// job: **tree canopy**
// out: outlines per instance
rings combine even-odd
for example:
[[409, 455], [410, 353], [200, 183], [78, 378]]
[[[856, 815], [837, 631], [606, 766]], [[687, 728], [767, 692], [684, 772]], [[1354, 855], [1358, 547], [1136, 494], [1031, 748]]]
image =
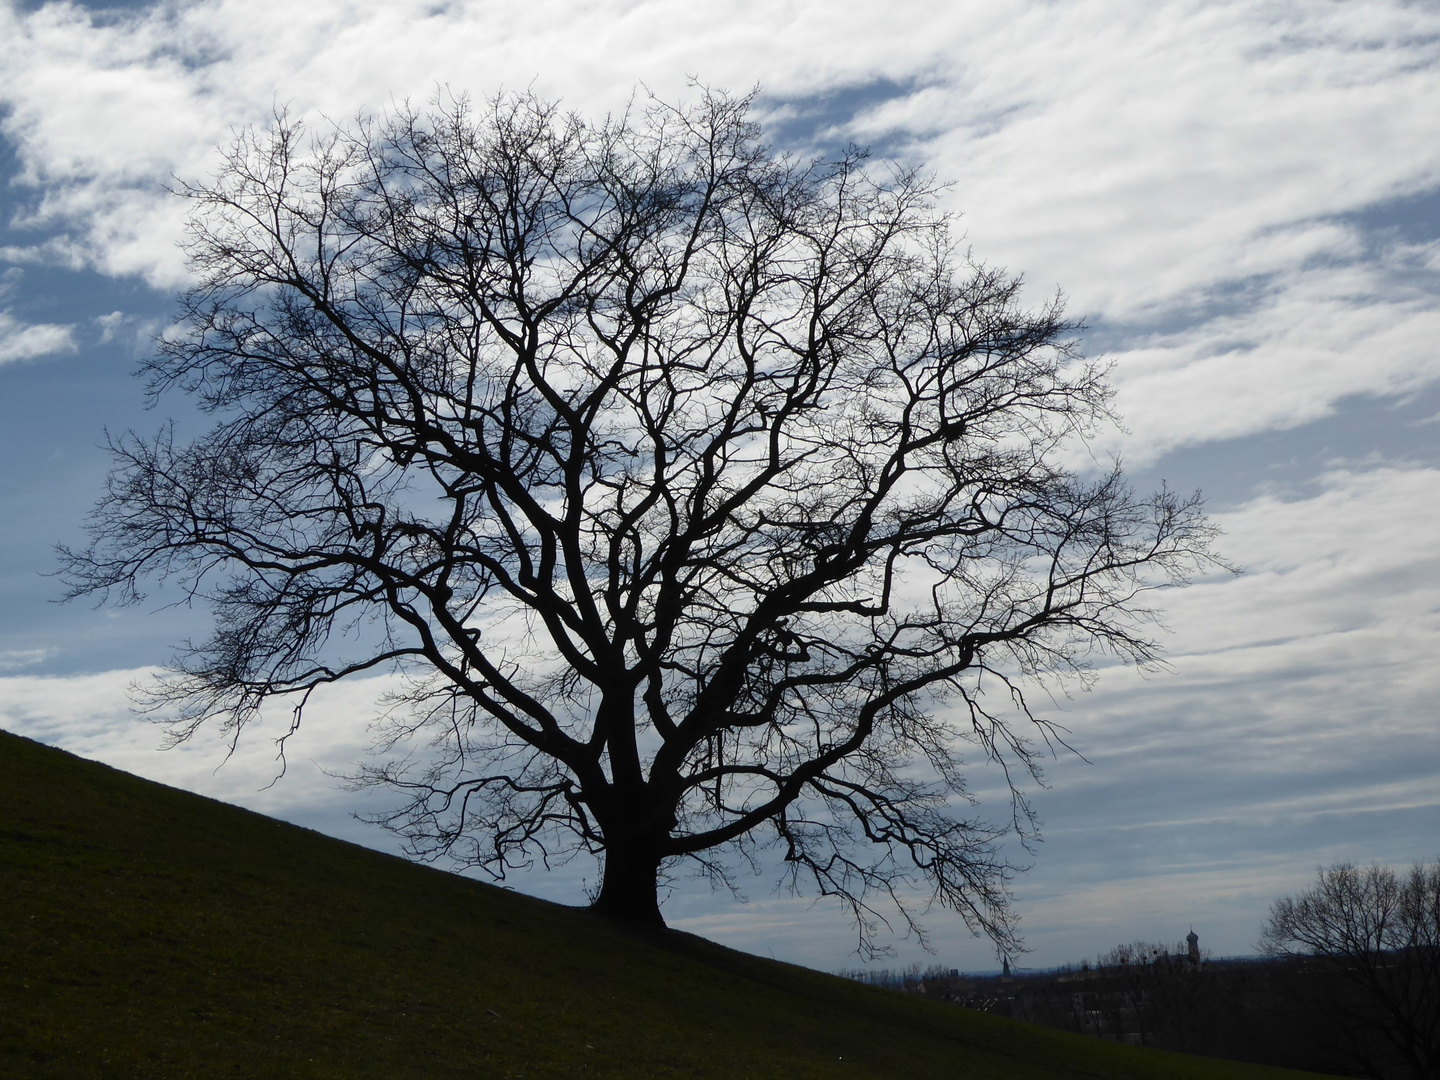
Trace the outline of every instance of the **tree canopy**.
[[[157, 692], [183, 736], [212, 719], [238, 735], [263, 706], [366, 671], [399, 670], [409, 680], [387, 708], [391, 757], [366, 773], [408, 794], [389, 821], [423, 854], [493, 870], [586, 850], [604, 855], [598, 910], [658, 923], [657, 874], [685, 860], [724, 881], [739, 857], [773, 844], [794, 885], [843, 899], [865, 926], [881, 897], [929, 896], [1008, 948], [1014, 932], [1000, 837], [1035, 832], [1021, 783], [1052, 731], [1026, 707], [1027, 686], [1084, 671], [1097, 653], [1144, 665], [1156, 660], [1147, 594], [1209, 564], [1211, 531], [1195, 498], [1133, 494], [1117, 467], [1084, 476], [1066, 464], [1108, 415], [1105, 368], [1082, 358], [1059, 301], [1026, 308], [1019, 280], [960, 251], [928, 177], [850, 151], [831, 160], [797, 160], [767, 147], [746, 99], [706, 92], [690, 106], [651, 102], [593, 123], [532, 95], [500, 97], [479, 108], [454, 100], [309, 135], [288, 119], [238, 137], [213, 182], [182, 189], [194, 207], [187, 249], [195, 277], [176, 328], [145, 367], [151, 392], [184, 391], [215, 416], [212, 430], [193, 441], [125, 436], [87, 549], [65, 552], [73, 592], [136, 601], [147, 580], [170, 577], [215, 611], [214, 637], [183, 649]], [[969, 809], [966, 755], [1003, 766], [1013, 797], [996, 824]]]
[[1358, 993], [1358, 999], [1321, 1001], [1326, 1018], [1345, 1039], [1350, 1056], [1368, 1076], [1410, 1075], [1419, 1080], [1440, 1078], [1440, 863], [1413, 865], [1407, 875], [1378, 864], [1362, 868], [1346, 862], [1318, 872], [1311, 888], [1273, 902], [1259, 941], [1269, 955], [1310, 957], [1345, 978]]

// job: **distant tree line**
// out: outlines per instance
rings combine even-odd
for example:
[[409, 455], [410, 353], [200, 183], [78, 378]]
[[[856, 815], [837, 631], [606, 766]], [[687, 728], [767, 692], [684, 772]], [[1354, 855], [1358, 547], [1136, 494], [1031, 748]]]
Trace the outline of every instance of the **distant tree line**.
[[843, 969], [837, 973], [842, 977], [880, 988], [908, 992], [922, 992], [926, 984], [948, 979], [959, 979], [960, 970], [933, 964], [924, 968], [917, 962], [908, 967], [900, 969], [873, 968]]
[[1140, 943], [1112, 950], [1097, 962], [1013, 975], [967, 975], [939, 967], [841, 973], [871, 985], [914, 994], [1003, 1017], [1134, 1045], [1352, 1076], [1403, 1076], [1407, 1074], [1368, 1072], [1356, 1066], [1326, 1027], [1316, 1002], [1330, 998], [1342, 1007], [1358, 1007], [1358, 994], [1342, 979], [1301, 958], [1187, 961], [1183, 950], [1144, 944], [1144, 957], [1120, 962], [1117, 952], [1142, 948]]
[[1219, 960], [1202, 953], [1192, 959], [1186, 946], [1137, 942], [1112, 948], [1094, 963], [1008, 976], [968, 976], [939, 967], [842, 973], [870, 984], [913, 993], [997, 1015], [1136, 1045], [1377, 1080], [1437, 1080], [1440, 1076], [1440, 863], [1413, 867], [1406, 875], [1382, 866], [1360, 869], [1346, 863], [1320, 872], [1311, 889], [1273, 904], [1260, 939], [1265, 957]]

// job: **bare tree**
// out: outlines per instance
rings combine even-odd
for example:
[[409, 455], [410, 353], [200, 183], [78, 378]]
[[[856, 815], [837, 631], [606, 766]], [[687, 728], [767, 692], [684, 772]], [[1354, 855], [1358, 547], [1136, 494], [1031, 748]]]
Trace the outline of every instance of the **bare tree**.
[[1440, 1079], [1440, 863], [1415, 866], [1403, 877], [1387, 866], [1375, 865], [1363, 870], [1346, 863], [1318, 872], [1314, 886], [1295, 897], [1284, 897], [1272, 905], [1260, 945], [1271, 955], [1310, 955], [1346, 977], [1361, 994], [1361, 1007], [1337, 1001], [1336, 1020], [1351, 1036], [1351, 1052], [1371, 1076], [1395, 1075], [1387, 1063], [1396, 1062], [1420, 1080]]
[[[832, 161], [797, 161], [770, 151], [741, 99], [706, 92], [695, 106], [648, 105], [593, 124], [532, 96], [498, 98], [478, 112], [460, 101], [304, 137], [298, 123], [240, 135], [213, 184], [182, 189], [194, 205], [188, 251], [198, 284], [184, 296], [182, 325], [147, 366], [151, 392], [187, 391], [217, 418], [195, 442], [125, 437], [87, 550], [65, 552], [73, 592], [134, 602], [145, 580], [170, 577], [215, 610], [214, 638], [183, 650], [157, 700], [179, 710], [179, 736], [214, 718], [236, 736], [265, 703], [366, 671], [400, 669], [411, 681], [389, 710], [394, 758], [367, 774], [411, 795], [389, 820], [423, 857], [448, 857], [495, 871], [584, 849], [604, 856], [597, 910], [658, 924], [657, 873], [686, 859], [718, 877], [762, 844], [777, 844], [792, 883], [843, 899], [863, 927], [916, 886], [1003, 944], [1014, 937], [1001, 835], [1035, 830], [1020, 784], [1052, 732], [1025, 707], [1025, 685], [1086, 670], [1095, 653], [1151, 664], [1146, 593], [1206, 566], [1211, 532], [1194, 499], [1133, 496], [1117, 470], [1084, 481], [1063, 462], [1107, 416], [1104, 370], [1078, 356], [1059, 302], [1024, 309], [1017, 279], [958, 254], [927, 178], [849, 152]], [[1014, 797], [1000, 826], [966, 816], [965, 752], [1002, 764]]]

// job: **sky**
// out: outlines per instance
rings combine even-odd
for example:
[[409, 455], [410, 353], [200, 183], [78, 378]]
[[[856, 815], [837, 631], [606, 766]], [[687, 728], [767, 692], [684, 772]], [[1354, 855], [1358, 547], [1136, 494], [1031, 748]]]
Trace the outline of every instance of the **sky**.
[[[693, 80], [739, 92], [760, 87], [757, 115], [778, 148], [818, 154], [853, 142], [934, 173], [974, 255], [1023, 275], [1036, 302], [1063, 289], [1089, 355], [1110, 360], [1122, 422], [1094, 450], [1121, 456], [1137, 488], [1202, 489], [1237, 575], [1215, 574], [1164, 598], [1166, 671], [1103, 670], [1093, 690], [1041, 702], [1076, 750], [1046, 761], [1046, 786], [1031, 792], [1045, 835], [1014, 886], [1031, 968], [1078, 961], [1130, 940], [1177, 942], [1192, 925], [1215, 956], [1252, 953], [1268, 904], [1336, 861], [1408, 863], [1440, 856], [1440, 2], [1003, 2], [621, 0], [356, 4], [339, 2], [5, 3], [0, 6], [0, 727], [151, 777], [390, 851], [397, 841], [353, 817], [371, 804], [334, 778], [364, 755], [379, 679], [337, 687], [310, 711], [278, 781], [273, 740], [286, 717], [251, 730], [232, 757], [214, 736], [162, 751], [163, 731], [133, 711], [125, 690], [167, 661], [174, 642], [204, 630], [204, 612], [154, 605], [120, 610], [57, 604], [54, 544], [75, 541], [108, 471], [104, 433], [198, 423], [182, 399], [147, 412], [134, 371], [184, 286], [183, 207], [166, 185], [211, 176], [231, 131], [275, 114], [340, 120], [447, 89], [479, 96], [529, 87], [589, 116], [624, 107], [637, 90], [683, 101]], [[663, 906], [669, 924], [743, 949], [828, 970], [856, 966], [853, 931], [839, 909], [776, 893], [760, 877], [742, 902], [679, 879]], [[947, 911], [927, 916], [934, 954], [898, 937], [891, 963], [993, 968], [994, 952]], [[537, 895], [578, 903], [579, 867], [511, 883]], [[994, 796], [999, 781], [977, 765], [976, 791]]]

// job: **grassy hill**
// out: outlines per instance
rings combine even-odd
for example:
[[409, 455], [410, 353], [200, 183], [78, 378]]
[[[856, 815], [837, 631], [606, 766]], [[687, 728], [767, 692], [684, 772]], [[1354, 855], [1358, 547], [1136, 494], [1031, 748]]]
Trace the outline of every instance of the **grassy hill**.
[[748, 956], [681, 934], [638, 936], [619, 932], [586, 914], [479, 884], [154, 783], [0, 732], [0, 1076], [510, 1077], [1045, 1078], [1075, 1077], [1276, 1078], [1301, 1074], [1111, 1045], [871, 989], [808, 970]]

